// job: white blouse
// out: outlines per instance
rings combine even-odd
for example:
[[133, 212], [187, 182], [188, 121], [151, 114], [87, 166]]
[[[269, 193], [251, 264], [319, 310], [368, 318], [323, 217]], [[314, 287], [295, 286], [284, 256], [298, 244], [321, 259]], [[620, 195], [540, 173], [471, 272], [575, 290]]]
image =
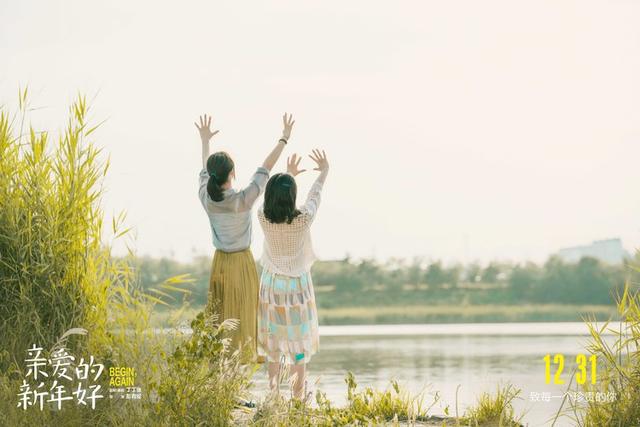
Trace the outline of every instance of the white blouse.
[[213, 244], [215, 248], [226, 252], [234, 252], [243, 250], [250, 247], [252, 235], [252, 224], [251, 211], [255, 201], [264, 190], [270, 171], [263, 167], [258, 167], [248, 186], [239, 191], [228, 189], [223, 192], [224, 200], [217, 202], [212, 200], [208, 194], [207, 187], [209, 176], [206, 170], [202, 169], [199, 175], [199, 198], [209, 219], [212, 235]]
[[264, 246], [260, 264], [267, 270], [274, 273], [295, 277], [310, 271], [311, 266], [317, 258], [313, 250], [310, 232], [310, 227], [316, 215], [320, 201], [323, 182], [321, 174], [310, 188], [305, 204], [299, 209], [301, 213], [292, 220], [291, 225], [285, 222], [279, 224], [271, 223], [264, 215], [264, 206], [260, 207], [257, 212], [259, 221], [264, 233]]

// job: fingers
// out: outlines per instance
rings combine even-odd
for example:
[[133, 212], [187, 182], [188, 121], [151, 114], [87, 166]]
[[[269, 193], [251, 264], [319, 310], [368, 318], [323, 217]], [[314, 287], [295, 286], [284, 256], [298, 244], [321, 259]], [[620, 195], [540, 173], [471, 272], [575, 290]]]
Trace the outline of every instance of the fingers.
[[324, 150], [320, 151], [319, 149], [314, 149], [314, 152], [316, 156], [319, 160], [326, 160], [326, 154]]
[[308, 156], [317, 164], [318, 167], [314, 168], [314, 170], [321, 171], [328, 165], [327, 158], [326, 154], [324, 150], [320, 151], [319, 149], [313, 149], [312, 152], [313, 153]]
[[211, 124], [212, 120], [212, 116], [205, 114], [200, 116], [199, 117], [199, 126], [194, 122], [199, 129], [204, 127], [209, 128]]
[[296, 121], [292, 119], [292, 114], [288, 114], [285, 112], [283, 116], [283, 124], [284, 126], [289, 128], [292, 127], [295, 122]]
[[311, 157], [317, 164], [321, 159], [321, 157], [319, 152], [317, 149], [313, 149], [312, 151], [312, 155], [309, 155], [310, 159]]
[[287, 158], [287, 168], [288, 172], [295, 176], [306, 171], [306, 169], [301, 169], [303, 170], [298, 169], [300, 163], [302, 159], [303, 158], [295, 153], [293, 154]]

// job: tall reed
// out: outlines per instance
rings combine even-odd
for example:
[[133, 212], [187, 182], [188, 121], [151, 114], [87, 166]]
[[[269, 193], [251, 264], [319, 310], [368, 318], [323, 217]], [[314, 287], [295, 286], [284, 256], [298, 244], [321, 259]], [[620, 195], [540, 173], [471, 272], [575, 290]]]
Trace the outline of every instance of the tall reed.
[[[617, 306], [618, 316], [615, 320], [621, 322], [614, 327], [610, 321], [598, 324], [594, 319], [586, 319], [590, 334], [590, 341], [586, 349], [598, 357], [596, 384], [591, 384], [588, 380], [584, 385], [575, 387], [565, 400], [567, 408], [560, 411], [557, 418], [569, 419], [574, 425], [592, 427], [599, 426], [640, 426], [640, 290], [633, 278], [635, 273], [640, 272], [640, 267], [630, 264], [630, 277], [626, 282], [623, 293], [617, 296]], [[606, 334], [613, 333], [613, 339]]]
[[[107, 226], [101, 205], [102, 181], [110, 165], [92, 140], [98, 127], [88, 123], [89, 108], [85, 96], [78, 96], [70, 108], [70, 117], [60, 136], [55, 138], [28, 125], [30, 108], [26, 89], [20, 91], [17, 113], [0, 108], [0, 302], [0, 422], [16, 425], [231, 425], [233, 421], [232, 412], [238, 398], [245, 395], [252, 367], [240, 365], [238, 354], [230, 354], [228, 342], [222, 336], [222, 331], [232, 325], [215, 323], [215, 316], [198, 315], [192, 323], [194, 334], [167, 333], [152, 328], [149, 322], [154, 307], [177, 293], [188, 294], [188, 277], [183, 275], [167, 279], [145, 292], [139, 285], [134, 252], [123, 258], [111, 257], [112, 241], [125, 237], [128, 231], [123, 227], [124, 214], [117, 215]], [[142, 389], [142, 400], [101, 400], [94, 410], [69, 404], [58, 412], [48, 405], [41, 411], [36, 408], [20, 409], [16, 407], [18, 389], [25, 374], [24, 357], [31, 344], [41, 344], [46, 358], [50, 350], [67, 331], [83, 330], [87, 335], [66, 334], [65, 347], [73, 354], [86, 357], [93, 356], [108, 369], [112, 366], [132, 367], [136, 371], [135, 385]], [[107, 395], [108, 378], [105, 374], [100, 384]]]
[[71, 346], [84, 343], [91, 347], [105, 339], [107, 319], [107, 297], [110, 275], [104, 261], [109, 253], [100, 241], [103, 216], [97, 202], [101, 194], [100, 179], [106, 173], [107, 165], [99, 162], [100, 150], [86, 142], [96, 128], [88, 128], [86, 121], [88, 109], [85, 97], [79, 96], [70, 109], [70, 118], [62, 134], [56, 139], [25, 124], [29, 108], [26, 89], [19, 93], [19, 113], [12, 115], [5, 109], [0, 110], [0, 299], [0, 335], [6, 352], [2, 368], [7, 368], [7, 363], [17, 363], [24, 354], [26, 348], [33, 343], [52, 343], [67, 330], [73, 327], [92, 327], [88, 340], [72, 341]]

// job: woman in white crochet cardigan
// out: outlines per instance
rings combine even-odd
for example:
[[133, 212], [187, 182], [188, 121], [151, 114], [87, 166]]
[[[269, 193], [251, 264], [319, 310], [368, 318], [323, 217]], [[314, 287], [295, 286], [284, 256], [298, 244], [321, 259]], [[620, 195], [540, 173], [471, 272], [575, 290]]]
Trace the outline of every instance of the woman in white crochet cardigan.
[[296, 398], [303, 398], [305, 379], [305, 367], [319, 347], [318, 318], [310, 269], [316, 258], [311, 244], [310, 227], [318, 210], [322, 188], [329, 170], [329, 165], [324, 151], [314, 150], [309, 157], [318, 165], [315, 169], [320, 172], [309, 192], [305, 204], [298, 209], [296, 205], [297, 186], [294, 177], [305, 170], [299, 170], [300, 159], [295, 154], [288, 160], [287, 173], [274, 174], [266, 185], [264, 205], [258, 210], [258, 218], [264, 232], [264, 248], [261, 262], [263, 269], [260, 280], [258, 319], [258, 353], [266, 357], [268, 363], [269, 379], [272, 389], [278, 389], [281, 368], [283, 364], [289, 365], [293, 381], [293, 393]]

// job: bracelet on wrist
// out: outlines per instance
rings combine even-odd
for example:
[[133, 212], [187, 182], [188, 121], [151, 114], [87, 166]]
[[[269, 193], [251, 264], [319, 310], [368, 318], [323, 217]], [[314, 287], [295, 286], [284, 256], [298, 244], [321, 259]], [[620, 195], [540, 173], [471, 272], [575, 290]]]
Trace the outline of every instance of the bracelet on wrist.
[[279, 142], [284, 142], [282, 143], [286, 144], [288, 143], [287, 139], [283, 138], [281, 138], [280, 137]]

